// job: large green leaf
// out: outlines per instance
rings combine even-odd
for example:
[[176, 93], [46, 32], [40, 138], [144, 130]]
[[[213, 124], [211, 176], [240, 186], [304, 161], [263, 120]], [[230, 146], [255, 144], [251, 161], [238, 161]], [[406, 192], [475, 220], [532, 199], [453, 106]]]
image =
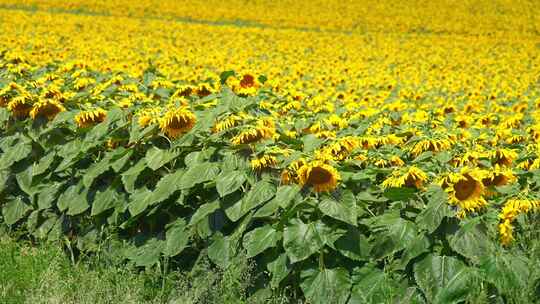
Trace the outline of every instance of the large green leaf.
[[95, 216], [115, 207], [115, 203], [119, 198], [115, 190], [111, 186], [103, 191], [97, 192], [94, 199], [92, 206], [91, 212], [91, 216]]
[[483, 256], [491, 255], [495, 248], [485, 226], [481, 223], [479, 217], [468, 221], [454, 234], [449, 237], [449, 243], [453, 250], [462, 255], [470, 259], [473, 263], [478, 264]]
[[269, 200], [274, 196], [275, 192], [275, 187], [272, 183], [265, 181], [258, 181], [243, 198], [225, 210], [228, 217], [233, 221], [237, 221], [243, 216], [253, 209], [257, 207], [265, 202]]
[[163, 253], [168, 257], [172, 257], [177, 255], [181, 253], [184, 248], [185, 248], [189, 241], [189, 233], [186, 222], [182, 219], [178, 219], [167, 229], [166, 234], [166, 245]]
[[386, 257], [409, 246], [415, 239], [418, 234], [417, 228], [413, 222], [401, 218], [399, 212], [389, 212], [382, 215], [363, 220], [362, 222], [373, 230], [374, 234], [370, 237], [374, 240], [373, 244], [372, 255], [376, 258], [381, 258]]
[[300, 285], [305, 296], [309, 303], [318, 304], [326, 304], [331, 303], [335, 304], [346, 303], [347, 300], [350, 294], [351, 282], [348, 271], [344, 268], [322, 269], [311, 268], [301, 272], [302, 281]]
[[212, 262], [218, 265], [222, 268], [227, 268], [230, 263], [231, 259], [235, 253], [230, 243], [229, 238], [225, 237], [218, 233], [214, 238], [213, 242], [208, 248], [208, 256]]
[[369, 259], [370, 257], [371, 246], [366, 237], [356, 228], [352, 228], [347, 231], [347, 233], [338, 239], [334, 244], [337, 251], [343, 255], [351, 259], [359, 261], [364, 261]]
[[266, 226], [259, 227], [252, 230], [245, 235], [243, 241], [243, 245], [247, 252], [247, 257], [253, 257], [261, 253], [265, 250], [272, 247], [276, 246], [277, 242], [281, 239], [281, 234], [277, 231], [270, 225], [264, 225]]
[[428, 190], [427, 195], [428, 199], [428, 203], [425, 209], [417, 216], [415, 221], [419, 228], [426, 230], [430, 233], [432, 233], [438, 228], [442, 221], [444, 217], [451, 216], [451, 212], [449, 208], [447, 194], [439, 187], [433, 187]]
[[405, 187], [401, 188], [389, 188], [384, 191], [383, 196], [393, 201], [405, 201], [413, 197], [416, 192], [416, 188], [410, 188]]
[[23, 171], [17, 174], [16, 173], [16, 177], [17, 185], [18, 183], [20, 189], [31, 197], [38, 191], [38, 189], [34, 187], [32, 187], [33, 174], [32, 173], [32, 166], [29, 166]]
[[125, 253], [126, 257], [132, 261], [138, 266], [143, 266], [147, 267], [152, 266], [158, 263], [162, 252], [166, 245], [165, 241], [153, 238], [147, 241], [146, 241], [144, 245], [137, 247], [135, 247]]
[[180, 189], [188, 189], [198, 184], [215, 179], [215, 178], [219, 173], [219, 166], [215, 163], [206, 162], [208, 163], [204, 163], [198, 164], [189, 168], [183, 176], [179, 186]]
[[152, 194], [151, 200], [153, 205], [163, 201], [167, 199], [175, 192], [179, 190], [179, 185], [181, 181], [184, 174], [184, 170], [179, 170], [175, 172], [167, 175], [166, 175], [160, 179], [155, 188]]
[[270, 272], [272, 276], [270, 282], [271, 287], [274, 289], [278, 288], [280, 283], [291, 271], [291, 267], [288, 261], [287, 254], [281, 254], [273, 261], [268, 263], [267, 266], [268, 271]]
[[131, 201], [128, 207], [129, 211], [130, 212], [132, 216], [136, 216], [140, 214], [149, 207], [152, 203], [152, 192], [145, 188], [143, 188], [132, 194], [130, 198]]
[[49, 170], [55, 159], [56, 153], [57, 152], [52, 151], [47, 154], [41, 158], [40, 157], [39, 161], [33, 164], [32, 174], [35, 176], [42, 174]]
[[324, 237], [321, 232], [325, 230], [324, 224], [320, 221], [307, 223], [307, 225], [298, 219], [292, 219], [289, 225], [285, 227], [283, 235], [284, 242], [283, 245], [288, 256], [293, 264], [294, 263], [304, 260], [313, 254], [321, 250], [325, 243]]
[[349, 224], [356, 226], [357, 224], [357, 211], [356, 200], [354, 194], [350, 191], [344, 191], [344, 192], [339, 199], [339, 202], [330, 196], [326, 196], [319, 204], [319, 209], [326, 215]]
[[245, 173], [241, 171], [230, 171], [226, 172], [224, 171], [216, 178], [216, 187], [218, 194], [222, 197], [235, 191], [241, 187], [245, 183], [246, 179]]
[[476, 288], [472, 286], [474, 273], [462, 262], [455, 258], [451, 257], [434, 255], [431, 254], [426, 256], [414, 265], [414, 276], [417, 283], [430, 303], [458, 303], [465, 300], [468, 294]]
[[147, 166], [154, 171], [176, 158], [180, 154], [178, 150], [174, 150], [168, 149], [170, 150], [160, 149], [155, 147], [151, 147], [147, 152], [145, 158]]
[[21, 140], [5, 151], [0, 156], [0, 170], [9, 168], [16, 162], [21, 160], [25, 158], [29, 155], [32, 150], [32, 144], [27, 140]]
[[127, 192], [132, 193], [134, 192], [135, 188], [135, 183], [139, 175], [143, 170], [147, 168], [146, 161], [143, 159], [141, 159], [133, 166], [123, 173], [121, 175], [121, 179]]
[[21, 199], [17, 198], [9, 202], [4, 206], [2, 208], [2, 213], [4, 218], [4, 222], [9, 225], [13, 225], [28, 214], [32, 209], [32, 208]]
[[189, 225], [191, 225], [191, 226], [196, 224], [200, 221], [206, 218], [206, 217], [220, 208], [220, 204], [219, 200], [212, 201], [214, 202], [204, 204], [198, 207], [198, 208], [191, 218], [190, 221]]
[[76, 215], [82, 213], [87, 210], [90, 206], [87, 200], [87, 190], [84, 189], [81, 182], [77, 184], [73, 185], [68, 188], [62, 193], [60, 195], [57, 202], [57, 206], [61, 212], [67, 210], [67, 215]]
[[523, 297], [528, 291], [532, 292], [535, 282], [530, 276], [531, 272], [538, 263], [531, 264], [531, 261], [522, 256], [508, 253], [494, 251], [487, 255], [482, 256], [480, 260], [479, 269], [483, 279], [495, 286], [500, 293], [511, 298]]
[[395, 294], [395, 283], [390, 279], [386, 273], [376, 267], [372, 264], [367, 264], [360, 268], [355, 268], [352, 277], [352, 281], [353, 285], [350, 299], [348, 303], [351, 304], [376, 303], [392, 303], [394, 292]]
[[105, 157], [101, 160], [99, 162], [95, 163], [87, 170], [83, 176], [83, 183], [85, 187], [90, 188], [94, 180], [100, 175], [104, 173], [110, 168], [111, 164], [110, 159], [111, 159], [111, 155], [109, 153], [109, 155]]

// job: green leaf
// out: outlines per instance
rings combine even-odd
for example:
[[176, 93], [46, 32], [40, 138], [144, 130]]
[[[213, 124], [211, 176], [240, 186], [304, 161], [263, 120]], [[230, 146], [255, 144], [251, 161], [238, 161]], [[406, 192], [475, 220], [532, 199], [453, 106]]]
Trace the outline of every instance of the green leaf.
[[442, 221], [444, 217], [451, 216], [451, 212], [449, 208], [447, 194], [439, 187], [433, 187], [428, 190], [427, 195], [428, 199], [428, 203], [425, 209], [417, 216], [415, 221], [419, 228], [423, 229], [428, 231], [428, 233], [432, 233], [438, 228]]
[[45, 184], [41, 186], [40, 187], [39, 193], [37, 199], [38, 210], [42, 210], [47, 209], [52, 207], [54, 202], [58, 195], [58, 192], [63, 185], [62, 183], [53, 183], [51, 184]]
[[287, 254], [281, 254], [273, 261], [267, 264], [267, 270], [271, 273], [272, 277], [271, 276], [270, 284], [273, 289], [277, 289], [281, 281], [290, 273], [291, 269], [289, 262], [288, 264]]
[[395, 201], [405, 201], [413, 197], [416, 192], [416, 188], [408, 188], [404, 187], [406, 188], [389, 188], [384, 191], [383, 195], [390, 200]]
[[131, 150], [127, 150], [120, 158], [114, 160], [114, 162], [112, 162], [111, 167], [113, 168], [114, 172], [119, 173], [128, 162], [130, 159], [133, 153], [133, 150], [129, 149]]
[[5, 151], [0, 156], [0, 170], [10, 168], [14, 163], [26, 158], [30, 154], [32, 150], [32, 146], [30, 142], [26, 140], [21, 140]]
[[265, 250], [272, 247], [276, 246], [277, 242], [281, 239], [281, 235], [270, 225], [266, 225], [261, 227], [256, 228], [249, 232], [244, 236], [243, 243], [244, 248], [247, 250], [247, 257], [250, 258], [255, 256], [261, 253]]
[[334, 244], [337, 251], [343, 255], [353, 260], [360, 261], [364, 261], [369, 259], [371, 255], [369, 255], [371, 248], [367, 238], [356, 228], [352, 228], [347, 231], [347, 233], [338, 239]]
[[219, 77], [220, 77], [221, 84], [225, 84], [228, 78], [234, 76], [235, 76], [235, 72], [231, 70], [227, 71], [223, 71], [220, 75]]
[[115, 190], [111, 186], [102, 192], [97, 192], [95, 196], [91, 211], [91, 216], [95, 216], [100, 214], [110, 209], [115, 207], [115, 202], [118, 198]]
[[53, 150], [38, 160], [40, 161], [35, 163], [34, 162], [32, 172], [33, 176], [36, 176], [44, 173], [50, 168], [53, 163], [55, 159], [56, 154]]
[[145, 158], [147, 166], [151, 169], [155, 171], [174, 159], [179, 156], [180, 152], [177, 150], [168, 150], [160, 149], [155, 147], [151, 147], [147, 152]]
[[324, 140], [319, 138], [312, 134], [308, 134], [310, 135], [307, 135], [302, 138], [303, 144], [303, 152], [308, 153], [313, 151], [318, 148], [322, 144]]
[[245, 174], [241, 171], [231, 171], [225, 172], [225, 171], [220, 173], [216, 180], [216, 187], [218, 194], [222, 197], [235, 191], [239, 189], [243, 185], [246, 180]]
[[457, 303], [465, 300], [468, 294], [475, 289], [472, 285], [473, 273], [464, 263], [453, 257], [433, 255], [428, 255], [414, 265], [414, 276], [417, 283], [423, 292], [429, 303]]
[[225, 210], [226, 215], [234, 222], [238, 221], [241, 217], [248, 213], [251, 210], [257, 207], [265, 202], [269, 200], [274, 196], [275, 192], [275, 186], [267, 181], [258, 181], [252, 188], [242, 199], [231, 206]]
[[495, 286], [500, 293], [512, 298], [518, 298], [524, 294], [534, 282], [530, 277], [531, 269], [531, 262], [522, 256], [509, 254], [501, 252], [492, 252], [491, 254], [481, 257], [479, 269], [483, 279]]
[[307, 224], [303, 223], [300, 219], [292, 219], [290, 224], [285, 227], [283, 235], [284, 240], [283, 243], [285, 250], [292, 263], [295, 263], [306, 259], [313, 254], [321, 250], [325, 243], [321, 233], [324, 229], [324, 225], [321, 221], [315, 222], [311, 222]]
[[374, 239], [373, 248], [371, 254], [377, 258], [383, 258], [403, 249], [409, 246], [414, 240], [418, 234], [416, 226], [411, 222], [401, 218], [398, 212], [389, 212], [379, 216], [374, 217], [361, 221], [373, 230], [372, 238]]
[[479, 219], [472, 219], [467, 222], [453, 235], [449, 237], [449, 243], [452, 249], [458, 253], [470, 259], [473, 263], [478, 264], [483, 256], [491, 255], [494, 251], [495, 247], [489, 237], [486, 227], [481, 223]]
[[220, 204], [219, 200], [212, 201], [214, 202], [204, 204], [198, 207], [197, 211], [195, 212], [191, 218], [189, 225], [192, 226], [196, 224], [220, 208]]
[[218, 233], [214, 238], [214, 240], [208, 248], [208, 256], [212, 262], [218, 265], [225, 270], [229, 266], [231, 258], [234, 256], [234, 251], [231, 246], [229, 238], [225, 237]]
[[208, 163], [201, 163], [189, 168], [184, 175], [180, 183], [180, 189], [184, 190], [185, 189], [189, 189], [198, 184], [215, 179], [219, 172], [219, 168], [216, 163], [212, 163], [206, 162]]
[[163, 201], [167, 199], [175, 192], [179, 190], [179, 185], [181, 181], [184, 174], [184, 170], [177, 170], [176, 172], [166, 175], [160, 179], [155, 188], [152, 194], [151, 200], [153, 205]]
[[318, 304], [326, 304], [331, 303], [335, 304], [346, 303], [350, 293], [351, 283], [348, 271], [342, 268], [326, 269], [319, 269], [311, 268], [301, 272], [302, 281], [300, 285], [305, 296], [309, 303]]
[[57, 202], [57, 206], [61, 212], [67, 210], [67, 215], [76, 215], [82, 213], [90, 207], [86, 197], [87, 191], [82, 188], [82, 183], [78, 183], [69, 187], [62, 193], [60, 195]]
[[31, 197], [37, 192], [37, 189], [33, 188], [32, 185], [32, 176], [33, 178], [32, 170], [32, 166], [29, 166], [23, 171], [17, 174], [16, 175], [16, 180], [19, 186], [19, 188]]
[[277, 190], [275, 198], [271, 201], [277, 201], [277, 202], [282, 208], [286, 208], [300, 192], [302, 188], [298, 185], [294, 184], [295, 185], [287, 185], [278, 187]]
[[105, 172], [109, 169], [111, 165], [110, 160], [110, 155], [105, 157], [100, 161], [96, 163], [95, 163], [87, 170], [83, 176], [83, 185], [88, 188], [90, 188], [93, 182], [97, 177]]
[[134, 192], [135, 183], [140, 173], [147, 167], [145, 159], [141, 159], [133, 166], [125, 172], [121, 174], [121, 179], [127, 192], [132, 193]]
[[182, 219], [178, 219], [171, 227], [167, 229], [166, 234], [166, 245], [164, 250], [164, 254], [169, 257], [173, 257], [181, 253], [188, 243], [189, 241], [189, 234], [187, 228], [186, 222]]
[[128, 207], [128, 209], [132, 216], [136, 216], [140, 214], [150, 206], [152, 202], [152, 192], [145, 188], [143, 189], [138, 189], [138, 191], [132, 194], [130, 198], [131, 202]]
[[323, 200], [319, 204], [319, 210], [326, 215], [349, 224], [356, 226], [357, 224], [357, 211], [356, 200], [354, 194], [350, 191], [345, 191], [341, 196], [338, 203], [333, 197], [329, 196], [325, 196]]
[[136, 266], [147, 267], [152, 266], [158, 263], [162, 252], [165, 247], [165, 241], [152, 238], [143, 245], [139, 247], [134, 248], [126, 253], [126, 257], [134, 262]]
[[14, 224], [31, 212], [32, 208], [21, 199], [17, 198], [7, 203], [2, 209], [2, 213], [4, 218], [4, 222], [8, 225], [12, 225]]
[[348, 303], [351, 304], [376, 303], [392, 303], [395, 285], [384, 272], [377, 268], [372, 264], [367, 264], [360, 268], [355, 268], [353, 272], [352, 279], [353, 285], [350, 299]]

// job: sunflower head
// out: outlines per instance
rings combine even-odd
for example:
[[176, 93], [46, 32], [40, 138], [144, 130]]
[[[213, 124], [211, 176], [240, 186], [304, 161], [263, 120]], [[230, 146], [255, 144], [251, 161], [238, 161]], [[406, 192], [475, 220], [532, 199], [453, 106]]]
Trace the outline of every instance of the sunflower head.
[[485, 187], [482, 181], [486, 176], [486, 173], [480, 169], [464, 167], [460, 173], [452, 173], [442, 179], [440, 183], [441, 185], [449, 195], [449, 203], [460, 208], [460, 214], [464, 215], [468, 212], [474, 212], [478, 211], [487, 205], [487, 203], [483, 196], [485, 191]]
[[268, 139], [272, 138], [276, 135], [276, 131], [274, 123], [271, 119], [264, 119], [257, 121], [256, 125], [248, 128], [243, 131], [239, 134], [232, 138], [232, 143], [235, 145], [248, 144], [257, 142], [264, 139]]
[[38, 117], [43, 117], [49, 119], [47, 120], [52, 120], [58, 114], [66, 110], [64, 106], [59, 102], [55, 100], [51, 99], [42, 99], [33, 105], [32, 109], [29, 113], [31, 118], [34, 119]]
[[195, 114], [185, 107], [181, 107], [176, 109], [171, 109], [165, 113], [165, 116], [161, 118], [159, 122], [160, 128], [167, 136], [174, 139], [187, 132], [193, 128], [196, 122], [196, 118]]
[[104, 109], [100, 108], [95, 108], [97, 109], [82, 111], [77, 114], [74, 119], [77, 124], [80, 128], [84, 128], [89, 127], [102, 122], [106, 119], [107, 113]]
[[340, 178], [339, 172], [333, 167], [320, 161], [315, 161], [310, 163], [306, 164], [299, 168], [297, 174], [299, 183], [303, 186], [312, 186], [315, 192], [328, 192], [334, 190], [337, 186], [338, 182]]
[[15, 118], [22, 119], [28, 117], [32, 107], [30, 100], [28, 97], [23, 95], [24, 96], [19, 96], [12, 99], [7, 105], [8, 110], [10, 110]]

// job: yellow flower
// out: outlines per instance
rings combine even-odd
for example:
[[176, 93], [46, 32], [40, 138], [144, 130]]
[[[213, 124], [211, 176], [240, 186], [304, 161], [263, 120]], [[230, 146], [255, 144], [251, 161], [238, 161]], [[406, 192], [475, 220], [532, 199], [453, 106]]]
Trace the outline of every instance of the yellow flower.
[[80, 128], [84, 128], [89, 127], [96, 124], [104, 121], [107, 115], [107, 111], [101, 108], [97, 108], [97, 109], [82, 111], [77, 114], [74, 119], [77, 124]]
[[540, 201], [528, 199], [529, 198], [512, 198], [507, 201], [504, 205], [499, 215], [501, 222], [499, 225], [500, 242], [507, 247], [514, 239], [513, 234], [513, 228], [512, 223], [519, 214], [526, 213], [533, 211], [537, 211], [540, 207]]
[[33, 105], [32, 110], [28, 113], [33, 120], [40, 116], [49, 119], [47, 120], [52, 120], [57, 114], [66, 110], [64, 106], [59, 102], [55, 100], [51, 99], [42, 99]]
[[419, 189], [423, 187], [424, 182], [426, 182], [428, 177], [426, 173], [420, 169], [414, 166], [410, 166], [407, 170], [403, 172], [403, 170], [398, 171], [394, 171], [390, 176], [383, 181], [382, 187], [386, 188], [393, 187], [413, 187]]
[[457, 206], [461, 209], [463, 215], [469, 212], [477, 212], [486, 206], [487, 202], [483, 197], [485, 190], [482, 180], [486, 177], [486, 173], [478, 168], [463, 167], [459, 173], [450, 173], [439, 181], [439, 183], [445, 190], [448, 194], [449, 198], [449, 204]]
[[340, 178], [339, 172], [333, 167], [320, 161], [315, 161], [304, 165], [299, 168], [297, 174], [300, 185], [305, 186], [312, 186], [315, 192], [327, 192], [331, 191], [335, 189]]
[[22, 119], [28, 117], [29, 114], [32, 108], [32, 106], [30, 100], [31, 100], [29, 96], [23, 95], [22, 96], [18, 96], [12, 99], [7, 105], [8, 110], [10, 110], [15, 118]]
[[159, 120], [160, 129], [168, 136], [173, 139], [178, 137], [182, 134], [187, 132], [193, 128], [196, 122], [196, 118], [195, 114], [188, 109], [183, 107], [176, 109], [171, 109], [166, 112], [164, 117]]
[[262, 157], [254, 158], [250, 161], [252, 169], [255, 170], [262, 170], [268, 168], [275, 167], [277, 164], [277, 159], [275, 156], [271, 155], [263, 155]]
[[276, 133], [275, 127], [273, 121], [269, 119], [264, 119], [257, 122], [256, 126], [248, 128], [248, 129], [243, 131], [239, 134], [234, 137], [231, 141], [235, 145], [254, 143], [264, 139], [269, 139], [275, 137]]

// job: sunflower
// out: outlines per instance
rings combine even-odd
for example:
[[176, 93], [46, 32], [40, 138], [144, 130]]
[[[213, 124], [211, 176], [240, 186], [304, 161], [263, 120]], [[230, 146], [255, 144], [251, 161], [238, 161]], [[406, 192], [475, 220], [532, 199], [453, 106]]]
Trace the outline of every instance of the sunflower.
[[172, 138], [177, 138], [182, 134], [187, 132], [193, 128], [196, 122], [196, 118], [195, 114], [185, 107], [182, 107], [177, 109], [171, 109], [165, 113], [164, 117], [160, 119], [159, 124], [162, 131], [168, 136]]
[[7, 105], [8, 110], [10, 110], [15, 118], [23, 119], [24, 118], [28, 117], [29, 114], [32, 108], [31, 101], [30, 103], [31, 98], [29, 96], [23, 95], [22, 96], [18, 96], [12, 99]]
[[277, 164], [277, 159], [275, 156], [271, 155], [264, 155], [260, 157], [253, 158], [250, 163], [253, 170], [257, 170], [258, 171], [269, 168], [275, 167]]
[[496, 164], [492, 170], [488, 172], [486, 177], [482, 180], [483, 184], [487, 187], [492, 186], [502, 186], [510, 183], [516, 180], [516, 178], [511, 169], [504, 167], [502, 167]]
[[512, 223], [519, 214], [526, 213], [540, 209], [540, 202], [536, 200], [532, 200], [527, 198], [512, 198], [507, 201], [504, 206], [499, 215], [501, 222], [499, 225], [500, 242], [507, 247], [514, 239], [513, 234], [513, 228]]
[[386, 179], [382, 182], [382, 187], [387, 188], [394, 187], [398, 188], [403, 187], [408, 187], [420, 189], [423, 187], [424, 182], [426, 182], [428, 177], [426, 173], [420, 169], [414, 166], [410, 166], [406, 171], [403, 170], [395, 171]]
[[305, 186], [312, 186], [315, 192], [327, 192], [331, 191], [335, 189], [340, 178], [339, 172], [333, 167], [321, 161], [314, 161], [310, 163], [305, 164], [299, 168], [297, 174], [300, 185]]
[[281, 183], [287, 185], [293, 183], [298, 183], [298, 176], [297, 174], [300, 168], [306, 165], [308, 163], [302, 158], [299, 159], [294, 161], [290, 164], [282, 171], [281, 176]]
[[64, 106], [59, 102], [55, 100], [51, 99], [42, 99], [33, 105], [32, 110], [28, 113], [32, 119], [36, 119], [38, 117], [44, 117], [51, 121], [57, 114], [66, 110]]
[[417, 141], [410, 149], [410, 151], [415, 157], [426, 151], [437, 152], [446, 150], [450, 150], [455, 142], [452, 138], [448, 137], [449, 138], [428, 138]]
[[107, 111], [101, 108], [95, 108], [97, 109], [82, 111], [77, 114], [74, 119], [77, 124], [80, 128], [86, 128], [104, 121], [107, 115]]
[[239, 125], [242, 121], [248, 118], [250, 118], [250, 116], [245, 113], [241, 112], [242, 113], [235, 114], [231, 114], [218, 122], [213, 126], [212, 131], [215, 133], [227, 130]]
[[231, 142], [235, 145], [246, 144], [254, 143], [264, 139], [268, 139], [273, 138], [276, 134], [276, 132], [273, 120], [269, 119], [263, 119], [258, 121], [256, 125], [247, 129], [243, 131], [239, 134], [232, 138]]
[[155, 124], [159, 122], [160, 109], [155, 107], [152, 107], [143, 109], [137, 114], [138, 118], [138, 123], [140, 127], [144, 128], [152, 124]]
[[517, 158], [518, 155], [516, 151], [511, 149], [506, 149], [502, 148], [491, 152], [490, 155], [494, 163], [499, 165], [508, 167], [512, 165], [513, 160]]
[[449, 203], [452, 205], [458, 206], [460, 209], [458, 216], [463, 217], [469, 212], [474, 212], [478, 211], [487, 205], [487, 203], [483, 196], [485, 191], [485, 187], [482, 181], [486, 177], [486, 173], [484, 171], [477, 168], [473, 168], [463, 167], [459, 173], [451, 173], [442, 179], [441, 179], [439, 183], [445, 190], [448, 194], [449, 198]]

